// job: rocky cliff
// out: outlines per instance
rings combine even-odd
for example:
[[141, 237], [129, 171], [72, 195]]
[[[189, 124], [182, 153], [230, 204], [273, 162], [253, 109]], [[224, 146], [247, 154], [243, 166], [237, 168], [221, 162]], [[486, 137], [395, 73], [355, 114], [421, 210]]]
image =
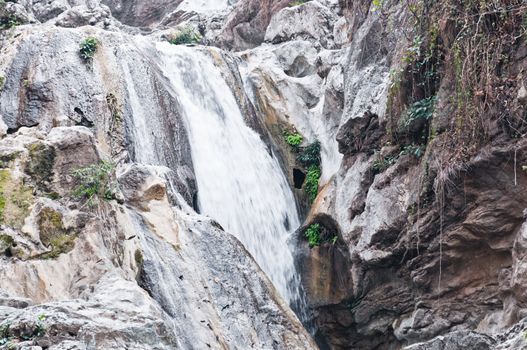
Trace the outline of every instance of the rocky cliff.
[[[0, 159], [0, 348], [37, 349], [312, 349], [520, 349], [527, 346], [523, 336], [525, 329], [526, 188], [527, 48], [526, 1], [328, 0], [296, 1], [273, 0], [155, 1], [54, 1], [0, 1], [0, 110], [1, 122]], [[303, 225], [294, 228], [291, 213], [279, 221], [288, 230], [297, 230], [289, 243], [295, 259], [297, 276], [289, 281], [299, 299], [289, 300], [297, 316], [260, 268], [269, 268], [258, 250], [274, 250], [272, 242], [252, 250], [240, 234], [241, 244], [213, 218], [201, 215], [203, 186], [187, 101], [167, 71], [165, 46], [184, 32], [201, 45], [190, 50], [213, 62], [244, 120], [266, 144], [268, 154], [288, 178]], [[200, 91], [202, 98], [191, 102], [227, 120], [225, 105]], [[97, 39], [94, 51], [84, 58], [78, 46], [89, 38]], [[182, 86], [209, 89], [210, 85], [190, 84], [196, 75], [181, 75]]]

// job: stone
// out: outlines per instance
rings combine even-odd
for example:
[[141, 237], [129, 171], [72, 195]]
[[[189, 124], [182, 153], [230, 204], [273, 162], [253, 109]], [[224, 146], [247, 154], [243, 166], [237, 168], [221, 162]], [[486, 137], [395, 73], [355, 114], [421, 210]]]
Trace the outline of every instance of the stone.
[[265, 38], [266, 42], [278, 43], [297, 39], [308, 40], [314, 40], [326, 48], [333, 48], [333, 42], [332, 38], [334, 17], [330, 10], [316, 1], [310, 1], [298, 6], [286, 7], [273, 16], [266, 31]]

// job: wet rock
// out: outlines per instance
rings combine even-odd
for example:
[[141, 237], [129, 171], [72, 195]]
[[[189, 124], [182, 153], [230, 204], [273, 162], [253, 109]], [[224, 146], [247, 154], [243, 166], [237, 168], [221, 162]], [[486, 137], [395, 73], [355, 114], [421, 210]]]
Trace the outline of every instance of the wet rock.
[[461, 331], [448, 334], [437, 338], [428, 342], [405, 347], [404, 349], [409, 350], [456, 350], [460, 349], [477, 350], [487, 350], [494, 349], [495, 344], [492, 338], [484, 335], [473, 332], [465, 332]]
[[248, 1], [241, 1], [239, 4], [228, 17], [221, 33], [218, 38], [218, 45], [224, 47], [235, 50], [241, 50], [255, 47], [263, 42], [266, 29], [273, 15], [289, 5], [290, 0], [265, 0], [261, 1], [252, 0]]
[[323, 47], [330, 48], [334, 45], [332, 35], [335, 18], [331, 11], [317, 1], [310, 1], [302, 5], [285, 8], [273, 16], [266, 31], [265, 38], [266, 42], [278, 43], [295, 39], [314, 40], [322, 45]]

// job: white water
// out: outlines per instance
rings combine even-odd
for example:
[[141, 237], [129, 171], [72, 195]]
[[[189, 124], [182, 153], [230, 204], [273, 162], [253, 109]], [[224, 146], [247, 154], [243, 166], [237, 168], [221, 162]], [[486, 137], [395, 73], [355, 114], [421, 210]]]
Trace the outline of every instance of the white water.
[[291, 234], [300, 225], [292, 192], [278, 162], [256, 132], [247, 126], [233, 94], [210, 57], [197, 49], [160, 43], [156, 46], [160, 53], [161, 68], [169, 80], [181, 106], [192, 150], [192, 156], [198, 187], [198, 196], [200, 211], [216, 220], [229, 232], [233, 234], [242, 242], [269, 277], [284, 299], [290, 302], [299, 298], [299, 280], [295, 273], [293, 258], [287, 240]]

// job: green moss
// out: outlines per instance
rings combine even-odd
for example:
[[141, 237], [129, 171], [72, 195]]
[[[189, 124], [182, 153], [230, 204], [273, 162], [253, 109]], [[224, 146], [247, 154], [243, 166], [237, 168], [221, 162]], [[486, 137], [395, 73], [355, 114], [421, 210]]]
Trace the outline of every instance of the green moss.
[[29, 209], [34, 200], [34, 197], [31, 189], [25, 186], [17, 179], [13, 179], [11, 176], [11, 171], [8, 169], [2, 169], [0, 172], [0, 224], [4, 223], [15, 228], [20, 228], [23, 226], [24, 220], [29, 214]]
[[174, 45], [196, 44], [199, 43], [202, 38], [200, 34], [191, 26], [186, 26], [174, 33], [169, 40], [170, 43]]
[[71, 251], [74, 247], [76, 236], [68, 233], [68, 231], [64, 228], [62, 214], [59, 212], [51, 208], [44, 208], [40, 213], [38, 223], [41, 242], [47, 247], [51, 249], [51, 251], [42, 255], [41, 258], [46, 259], [52, 259], [56, 258], [61, 254]]
[[14, 242], [14, 240], [11, 236], [4, 234], [0, 234], [0, 254], [3, 254], [7, 252], [12, 246]]
[[2, 90], [5, 84], [5, 78], [4, 76], [0, 76], [0, 90]]
[[21, 152], [17, 151], [13, 152], [4, 154], [0, 156], [0, 166], [1, 168], [5, 168], [9, 167], [10, 163], [14, 160], [19, 156]]
[[51, 181], [53, 174], [53, 168], [56, 154], [54, 148], [43, 143], [35, 143], [27, 146], [30, 160], [26, 165], [25, 171], [35, 181], [38, 188], [44, 192], [48, 192], [47, 183]]
[[136, 263], [139, 268], [141, 268], [144, 262], [143, 254], [142, 253], [140, 249], [136, 249], [135, 253], [134, 254], [134, 258]]

